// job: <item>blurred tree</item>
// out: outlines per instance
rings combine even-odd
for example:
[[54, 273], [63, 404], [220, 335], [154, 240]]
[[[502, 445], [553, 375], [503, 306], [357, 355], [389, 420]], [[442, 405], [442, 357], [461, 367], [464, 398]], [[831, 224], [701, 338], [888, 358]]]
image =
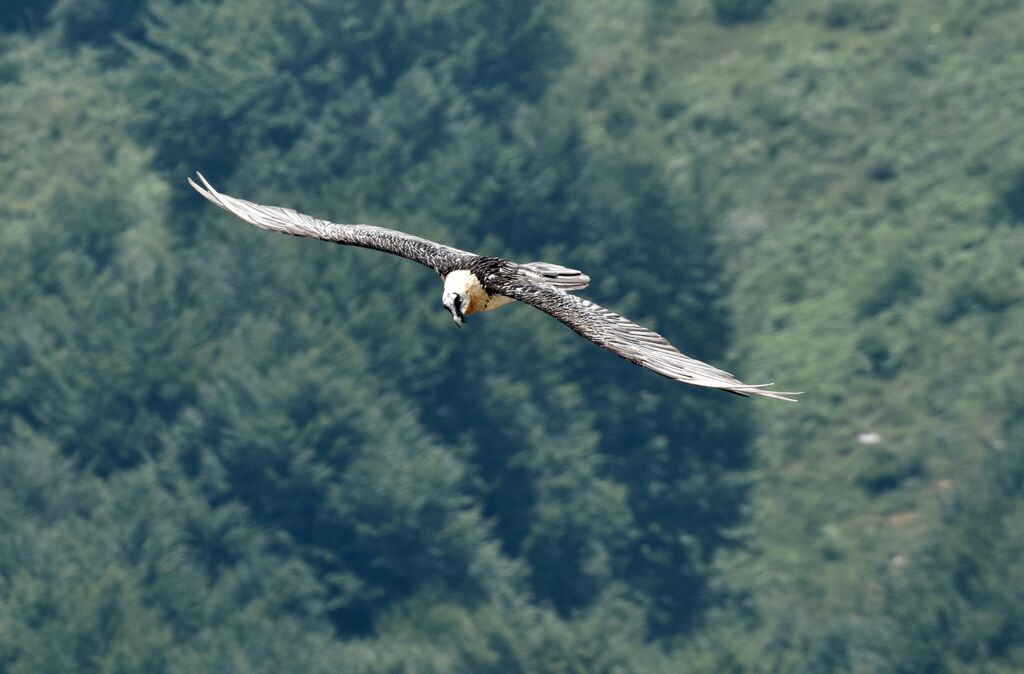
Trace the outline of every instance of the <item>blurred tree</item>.
[[36, 32], [44, 26], [47, 13], [54, 0], [40, 2], [36, 0], [11, 0], [4, 5], [4, 10], [0, 15], [0, 31], [7, 32]]
[[146, 0], [120, 0], [116, 2], [105, 0], [57, 0], [48, 13], [48, 19], [53, 25], [62, 43], [69, 47], [83, 44], [113, 46], [119, 37], [138, 38], [142, 32], [142, 17], [146, 4]]
[[[329, 144], [303, 156], [322, 181], [327, 166], [341, 176], [373, 167], [393, 178], [407, 166], [394, 164], [394, 144], [400, 143], [405, 160], [415, 160], [423, 148], [435, 147], [444, 140], [445, 126], [465, 114], [495, 117], [505, 114], [519, 101], [539, 98], [565, 55], [565, 47], [553, 23], [553, 4], [545, 0], [487, 3], [447, 0], [422, 6], [407, 2], [385, 3], [350, 0], [341, 3], [318, 0], [298, 5], [262, 0], [258, 6], [243, 2], [209, 3], [153, 1], [144, 37], [137, 45], [136, 87], [143, 96], [143, 133], [152, 134], [162, 143], [158, 161], [180, 172], [200, 163], [215, 175], [224, 175], [249, 153], [280, 153], [301, 142], [309, 131], [331, 123], [333, 132]], [[245, 35], [245, 43], [224, 36]], [[379, 114], [387, 120], [381, 129]]]
[[772, 0], [711, 0], [715, 16], [722, 24], [731, 24], [760, 19], [772, 3]]
[[982, 667], [996, 671], [1014, 671], [1024, 666], [1024, 634], [1022, 616], [1024, 575], [1024, 530], [1020, 525], [1024, 511], [1024, 436], [1022, 424], [1017, 424], [1006, 446], [992, 449], [973, 473], [957, 480], [943, 508], [942, 516], [919, 551], [890, 559], [886, 579], [886, 609], [892, 625], [887, 640], [888, 653], [898, 672], [930, 671], [953, 672]]

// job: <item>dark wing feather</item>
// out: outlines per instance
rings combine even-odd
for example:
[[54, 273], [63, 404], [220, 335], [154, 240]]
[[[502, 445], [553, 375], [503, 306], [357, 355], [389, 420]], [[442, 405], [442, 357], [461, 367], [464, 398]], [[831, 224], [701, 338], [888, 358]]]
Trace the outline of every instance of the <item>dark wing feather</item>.
[[444, 276], [455, 268], [466, 267], [477, 255], [394, 230], [363, 224], [338, 224], [300, 213], [288, 208], [262, 205], [225, 195], [216, 191], [201, 174], [197, 173], [202, 187], [189, 178], [188, 183], [209, 201], [247, 222], [260, 228], [295, 236], [308, 237], [341, 244], [373, 249], [397, 255], [424, 264]]
[[758, 385], [745, 384], [729, 373], [682, 354], [662, 336], [598, 305], [561, 290], [547, 286], [521, 283], [511, 276], [496, 275], [488, 280], [496, 292], [540, 309], [554, 317], [585, 338], [627, 360], [671, 379], [694, 385], [721, 389], [744, 396], [754, 394], [782, 400], [795, 401], [791, 396], [798, 394], [765, 390], [772, 384]]

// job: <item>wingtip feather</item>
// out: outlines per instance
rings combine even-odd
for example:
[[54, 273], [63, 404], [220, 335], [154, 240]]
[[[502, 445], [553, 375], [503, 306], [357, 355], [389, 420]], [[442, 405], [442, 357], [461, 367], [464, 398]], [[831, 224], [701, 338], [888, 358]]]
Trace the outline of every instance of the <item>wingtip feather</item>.
[[221, 194], [214, 188], [200, 171], [196, 171], [196, 175], [203, 185], [198, 184], [191, 176], [187, 178], [188, 184], [206, 199], [217, 206], [233, 212], [225, 203], [224, 195]]
[[774, 385], [772, 382], [767, 384], [732, 386], [726, 390], [748, 396], [752, 394], [770, 398], [795, 403], [800, 401], [789, 396], [803, 395], [803, 392], [788, 392], [767, 390], [767, 387]]

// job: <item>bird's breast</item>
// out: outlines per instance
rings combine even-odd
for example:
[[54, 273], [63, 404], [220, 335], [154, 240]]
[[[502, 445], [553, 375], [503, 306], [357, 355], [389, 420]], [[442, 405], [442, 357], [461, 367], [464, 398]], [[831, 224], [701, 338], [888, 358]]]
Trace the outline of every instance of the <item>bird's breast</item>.
[[479, 311], [489, 311], [498, 308], [514, 301], [513, 299], [502, 295], [487, 295], [486, 300], [482, 308], [476, 309]]

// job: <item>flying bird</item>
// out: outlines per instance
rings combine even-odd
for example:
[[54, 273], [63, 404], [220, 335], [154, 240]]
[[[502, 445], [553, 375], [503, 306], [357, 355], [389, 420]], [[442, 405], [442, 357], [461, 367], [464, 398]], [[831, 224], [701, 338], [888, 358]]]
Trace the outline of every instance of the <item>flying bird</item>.
[[755, 385], [745, 384], [729, 373], [681, 353], [662, 336], [600, 306], [572, 294], [587, 287], [591, 279], [580, 271], [544, 262], [521, 264], [497, 257], [478, 255], [401, 232], [365, 224], [337, 224], [281, 207], [261, 205], [220, 193], [197, 171], [201, 185], [189, 178], [188, 183], [210, 202], [259, 228], [291, 235], [383, 251], [421, 263], [437, 272], [444, 281], [442, 304], [459, 327], [473, 314], [492, 310], [515, 301], [533, 306], [561, 321], [579, 335], [629, 361], [671, 379], [693, 385], [719, 389], [743, 396], [754, 394], [793, 402], [794, 393], [767, 390], [771, 384]]

